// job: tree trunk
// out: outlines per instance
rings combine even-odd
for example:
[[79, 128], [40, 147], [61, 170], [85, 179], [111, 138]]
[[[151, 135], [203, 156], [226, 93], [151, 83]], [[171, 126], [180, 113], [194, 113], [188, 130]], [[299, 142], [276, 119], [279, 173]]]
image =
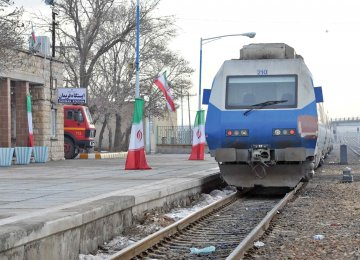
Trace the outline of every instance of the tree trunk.
[[103, 137], [105, 129], [107, 125], [107, 115], [106, 115], [99, 134], [98, 150], [100, 152], [101, 152]]
[[112, 143], [112, 134], [113, 136], [112, 131], [112, 129], [110, 125], [109, 124], [107, 125], [108, 131], [108, 139], [109, 147], [109, 151], [114, 151]]
[[115, 131], [114, 146], [114, 151], [121, 151], [121, 134], [121, 116], [118, 114], [115, 115], [116, 120], [115, 125]]
[[122, 139], [123, 141], [121, 146], [123, 150], [123, 151], [127, 151], [128, 150], [130, 137], [131, 131], [131, 127], [133, 126], [131, 126], [126, 129], [125, 133], [122, 134]]

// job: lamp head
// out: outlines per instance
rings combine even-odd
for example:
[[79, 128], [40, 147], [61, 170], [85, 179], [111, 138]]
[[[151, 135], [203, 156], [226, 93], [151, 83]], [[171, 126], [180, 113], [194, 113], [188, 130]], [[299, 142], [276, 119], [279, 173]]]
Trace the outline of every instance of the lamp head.
[[254, 38], [256, 35], [256, 33], [254, 32], [250, 32], [248, 33], [244, 33], [243, 36], [246, 36], [250, 38]]

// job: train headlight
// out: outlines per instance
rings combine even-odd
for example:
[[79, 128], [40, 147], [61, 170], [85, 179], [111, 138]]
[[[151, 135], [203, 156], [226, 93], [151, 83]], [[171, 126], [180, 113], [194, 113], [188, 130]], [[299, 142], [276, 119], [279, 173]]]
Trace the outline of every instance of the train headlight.
[[276, 136], [290, 136], [288, 135], [295, 136], [296, 134], [296, 129], [285, 128], [283, 129], [273, 129], [273, 135]]
[[248, 130], [244, 129], [240, 131], [240, 135], [243, 136], [248, 136], [249, 134]]
[[225, 131], [225, 135], [229, 137], [245, 137], [249, 136], [249, 130], [247, 129], [226, 129]]
[[274, 135], [278, 135], [276, 136], [281, 135], [281, 130], [279, 129], [275, 129], [274, 131]]

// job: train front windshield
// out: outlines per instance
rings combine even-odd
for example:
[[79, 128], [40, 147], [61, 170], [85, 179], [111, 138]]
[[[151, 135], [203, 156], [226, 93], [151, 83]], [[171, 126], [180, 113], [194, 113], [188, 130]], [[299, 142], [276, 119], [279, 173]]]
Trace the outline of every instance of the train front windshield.
[[272, 109], [277, 108], [293, 108], [297, 106], [297, 75], [282, 75], [278, 76], [228, 76], [226, 86], [226, 109], [245, 109], [250, 108], [254, 105], [264, 102], [273, 101], [284, 101], [284, 102], [272, 105], [266, 108]]

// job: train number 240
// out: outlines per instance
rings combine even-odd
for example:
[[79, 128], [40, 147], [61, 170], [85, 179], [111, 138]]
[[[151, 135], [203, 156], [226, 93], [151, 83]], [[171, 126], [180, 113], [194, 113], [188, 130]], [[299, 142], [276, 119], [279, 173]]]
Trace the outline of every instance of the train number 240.
[[268, 75], [268, 70], [266, 69], [258, 69], [257, 71], [257, 75]]

